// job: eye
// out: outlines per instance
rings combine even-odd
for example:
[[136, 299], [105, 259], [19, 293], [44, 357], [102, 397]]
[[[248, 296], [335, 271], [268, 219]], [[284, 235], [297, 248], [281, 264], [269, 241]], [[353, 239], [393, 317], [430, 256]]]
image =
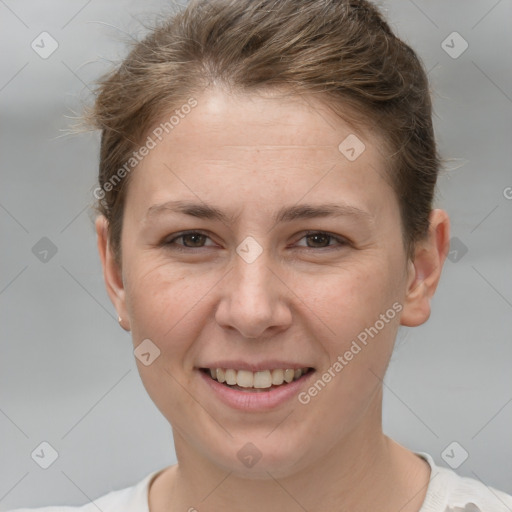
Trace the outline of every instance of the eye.
[[314, 231], [312, 232], [308, 232], [299, 240], [307, 240], [306, 244], [310, 242], [314, 245], [305, 245], [309, 248], [322, 248], [333, 247], [333, 244], [330, 244], [331, 241], [337, 242], [337, 246], [344, 246], [348, 245], [348, 241], [344, 238], [333, 235], [326, 232], [318, 231]]
[[[170, 239], [164, 240], [162, 245], [180, 250], [199, 248], [205, 247], [205, 243], [209, 238], [207, 235], [198, 231], [190, 231], [188, 232], [184, 232], [177, 235]], [[176, 243], [177, 240], [181, 240], [185, 243]]]
[[[212, 239], [207, 235], [199, 231], [189, 231], [176, 234], [171, 237], [164, 240], [161, 244], [168, 248], [184, 251], [191, 249], [198, 249], [215, 246], [213, 242], [207, 245], [206, 242]], [[309, 249], [320, 249], [332, 247], [333, 248], [346, 246], [350, 243], [344, 238], [320, 231], [307, 232], [300, 240], [306, 240], [306, 244], [295, 244], [300, 247], [305, 247]], [[181, 240], [181, 244], [177, 242]]]

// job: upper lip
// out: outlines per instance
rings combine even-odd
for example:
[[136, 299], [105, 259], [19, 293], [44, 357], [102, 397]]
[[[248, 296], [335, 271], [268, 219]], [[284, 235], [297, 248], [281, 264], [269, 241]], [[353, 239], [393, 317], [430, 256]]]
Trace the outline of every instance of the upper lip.
[[239, 360], [219, 360], [213, 362], [198, 366], [198, 368], [216, 369], [217, 368], [243, 370], [251, 371], [253, 372], [277, 369], [292, 369], [313, 368], [308, 364], [278, 360], [268, 360], [257, 362], [250, 362]]

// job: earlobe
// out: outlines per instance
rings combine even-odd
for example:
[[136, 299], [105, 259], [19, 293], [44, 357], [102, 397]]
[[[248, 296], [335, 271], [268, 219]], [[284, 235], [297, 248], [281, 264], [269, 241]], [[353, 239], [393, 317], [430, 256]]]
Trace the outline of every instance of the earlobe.
[[126, 309], [125, 292], [121, 270], [114, 256], [110, 243], [108, 233], [108, 221], [103, 215], [99, 215], [95, 222], [97, 237], [97, 244], [103, 271], [103, 276], [108, 294], [119, 316], [123, 320], [121, 325], [126, 331], [130, 331], [129, 316]]
[[444, 210], [434, 209], [430, 215], [430, 224], [428, 234], [425, 240], [418, 242], [415, 250], [414, 261], [409, 261], [409, 276], [401, 321], [401, 325], [412, 327], [421, 325], [428, 320], [431, 311], [430, 302], [440, 280], [442, 268], [449, 250], [449, 219], [447, 214]]

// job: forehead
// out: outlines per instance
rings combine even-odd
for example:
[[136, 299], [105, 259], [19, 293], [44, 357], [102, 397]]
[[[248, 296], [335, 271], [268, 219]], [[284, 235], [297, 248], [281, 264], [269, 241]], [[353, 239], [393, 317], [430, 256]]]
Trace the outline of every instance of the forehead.
[[333, 113], [325, 102], [310, 95], [300, 96], [280, 93], [262, 92], [258, 94], [228, 93], [220, 89], [207, 90], [197, 101], [197, 106], [190, 110], [170, 132], [164, 134], [164, 138], [174, 141], [176, 146], [186, 143], [193, 137], [202, 144], [197, 149], [221, 152], [225, 150], [268, 152], [277, 151], [281, 154], [303, 152], [310, 152], [314, 149], [332, 151], [350, 134], [366, 139], [371, 145], [381, 145], [377, 133], [369, 133], [368, 129], [356, 126], [348, 120], [354, 115], [352, 110], [346, 107], [346, 116], [341, 118]]
[[[173, 196], [201, 199], [215, 195], [228, 206], [238, 198], [242, 201], [256, 199], [279, 203], [287, 195], [296, 202], [307, 194], [310, 200], [315, 194], [330, 195], [333, 202], [339, 190], [362, 203], [376, 203], [371, 191], [380, 190], [380, 195], [392, 194], [385, 177], [385, 161], [381, 149], [382, 145], [378, 135], [367, 130], [358, 129], [337, 116], [323, 103], [313, 97], [254, 95], [231, 95], [219, 90], [212, 90], [196, 98], [196, 107], [176, 110], [172, 124], [168, 122], [173, 114], [162, 116], [161, 122], [154, 125], [148, 133], [156, 145], [136, 168], [129, 188], [127, 202], [144, 202], [146, 209]], [[363, 199], [365, 189], [368, 197]]]

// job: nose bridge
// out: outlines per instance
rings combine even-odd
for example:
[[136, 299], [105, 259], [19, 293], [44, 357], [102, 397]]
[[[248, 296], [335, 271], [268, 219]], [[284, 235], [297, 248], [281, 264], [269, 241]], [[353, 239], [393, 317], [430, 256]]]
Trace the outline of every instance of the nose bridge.
[[[256, 313], [263, 314], [266, 310], [270, 310], [275, 299], [274, 293], [276, 292], [273, 280], [273, 275], [269, 268], [271, 265], [269, 250], [258, 249], [249, 242], [247, 245], [240, 244], [237, 250], [237, 256], [234, 263], [233, 282], [233, 287], [230, 292], [234, 299], [247, 305], [257, 307]], [[250, 250], [244, 253], [244, 249], [246, 249], [248, 244]]]
[[275, 266], [272, 264], [270, 251], [264, 249], [254, 239], [250, 240], [245, 239], [237, 248], [237, 253], [234, 258], [233, 267], [228, 280], [228, 284], [223, 291], [220, 304], [216, 315], [218, 323], [225, 327], [230, 326], [238, 330], [244, 337], [253, 338], [261, 336], [265, 330], [271, 327], [282, 327], [290, 321], [291, 316], [281, 294], [283, 293], [282, 284], [271, 269]]

